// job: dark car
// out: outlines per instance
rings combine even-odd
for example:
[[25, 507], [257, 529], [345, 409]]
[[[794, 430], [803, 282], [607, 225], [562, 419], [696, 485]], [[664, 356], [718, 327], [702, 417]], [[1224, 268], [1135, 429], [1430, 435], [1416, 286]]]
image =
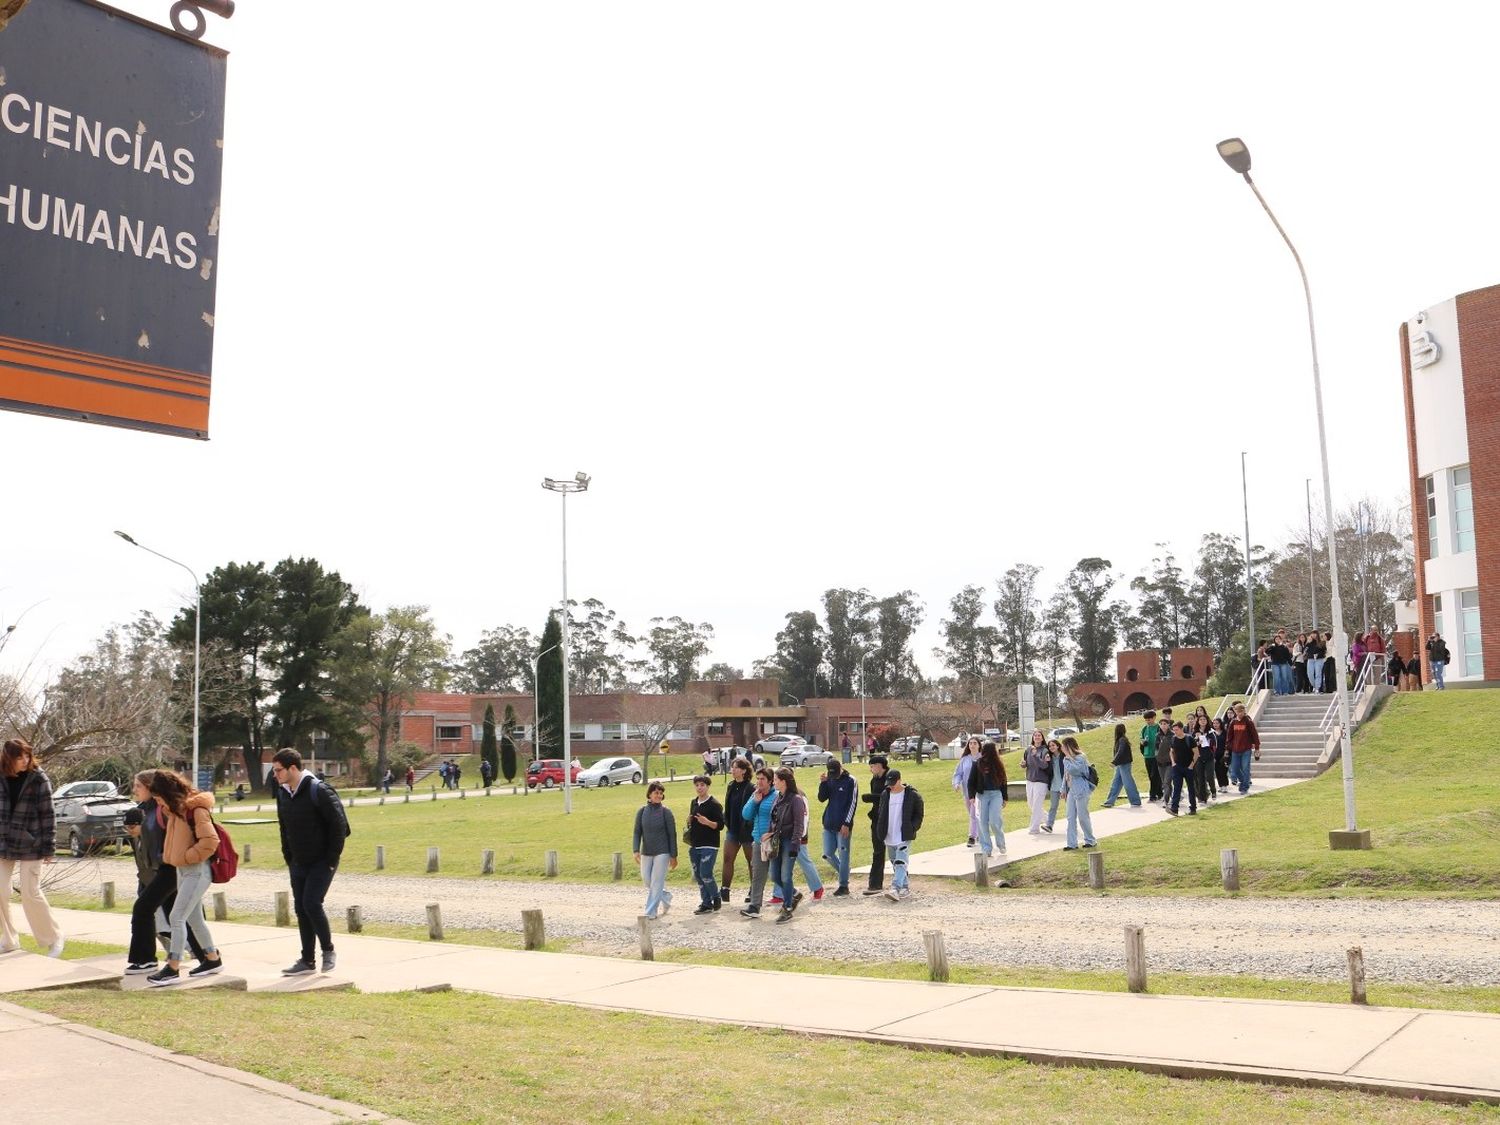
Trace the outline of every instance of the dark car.
[[114, 793], [96, 795], [64, 796], [54, 802], [55, 829], [59, 850], [64, 848], [75, 857], [81, 857], [111, 842], [121, 845], [127, 838], [123, 825], [124, 812], [135, 806], [134, 800]]

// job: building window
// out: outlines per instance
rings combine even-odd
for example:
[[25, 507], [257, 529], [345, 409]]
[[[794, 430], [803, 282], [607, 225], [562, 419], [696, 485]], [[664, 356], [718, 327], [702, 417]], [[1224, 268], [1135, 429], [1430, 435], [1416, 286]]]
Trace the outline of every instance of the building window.
[[1423, 477], [1427, 525], [1427, 544], [1428, 558], [1437, 558], [1439, 540], [1437, 522], [1437, 512], [1434, 476]]
[[722, 720], [712, 720], [707, 723], [707, 734], [712, 735], [723, 735], [727, 733], [727, 723]]
[[570, 724], [570, 741], [583, 741], [587, 740], [586, 727], [582, 724]]
[[792, 734], [798, 734], [800, 725], [799, 721], [777, 721], [775, 724], [775, 733]]
[[1466, 552], [1475, 550], [1473, 507], [1470, 466], [1462, 466], [1452, 470], [1452, 493], [1455, 535], [1455, 552]]
[[623, 738], [623, 726], [619, 723], [610, 723], [602, 725], [602, 740], [607, 741], [621, 741]]
[[1479, 594], [1477, 589], [1459, 591], [1459, 620], [1463, 676], [1483, 677], [1483, 656], [1481, 636]]
[[1441, 634], [1445, 633], [1442, 600], [1441, 594], [1435, 594], [1431, 596], [1432, 605], [1433, 625], [1434, 632]]
[[439, 741], [456, 741], [462, 739], [463, 726], [459, 725], [441, 725], [437, 727], [437, 737]]

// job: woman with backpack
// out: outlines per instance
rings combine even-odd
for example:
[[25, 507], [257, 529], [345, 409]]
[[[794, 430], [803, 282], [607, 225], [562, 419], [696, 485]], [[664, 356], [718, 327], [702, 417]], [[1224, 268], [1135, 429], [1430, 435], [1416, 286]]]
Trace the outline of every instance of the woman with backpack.
[[174, 771], [155, 770], [146, 786], [165, 818], [165, 836], [162, 848], [162, 862], [176, 869], [177, 895], [168, 917], [170, 941], [166, 966], [145, 978], [149, 986], [166, 986], [181, 982], [180, 968], [188, 927], [192, 929], [205, 956], [188, 975], [193, 978], [220, 973], [224, 964], [203, 916], [202, 901], [212, 881], [209, 859], [217, 852], [220, 840], [211, 815], [214, 802], [212, 793], [200, 792]]
[[1003, 856], [1006, 852], [1003, 819], [1003, 807], [1007, 798], [1007, 775], [994, 742], [987, 741], [982, 744], [978, 758], [970, 771], [967, 783], [967, 792], [977, 810], [979, 838], [983, 855], [988, 858], [995, 849]]
[[52, 863], [56, 847], [51, 782], [37, 764], [32, 747], [24, 738], [8, 739], [0, 752], [0, 954], [19, 949], [19, 938], [10, 914], [12, 874], [19, 868], [22, 906], [34, 939], [50, 958], [61, 957], [65, 940], [41, 887], [41, 866]]
[[1096, 773], [1074, 737], [1068, 736], [1061, 741], [1062, 768], [1065, 780], [1064, 789], [1067, 801], [1067, 842], [1065, 850], [1078, 850], [1078, 832], [1081, 824], [1084, 839], [1083, 848], [1094, 848], [1096, 844], [1088, 808], [1088, 804], [1098, 780]]

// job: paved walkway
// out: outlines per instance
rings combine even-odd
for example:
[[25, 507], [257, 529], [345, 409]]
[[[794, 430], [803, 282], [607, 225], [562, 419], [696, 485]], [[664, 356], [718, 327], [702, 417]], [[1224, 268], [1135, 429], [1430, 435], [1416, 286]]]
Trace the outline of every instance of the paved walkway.
[[[1465, 1102], [1479, 1100], [1500, 1103], [1500, 1016], [1282, 1001], [1215, 999], [920, 983], [500, 950], [339, 934], [339, 977], [306, 982], [310, 987], [352, 984], [367, 992], [451, 987], [503, 996], [738, 1025], [746, 1024], [744, 996], [757, 996], [753, 1011], [793, 1013], [781, 1027], [802, 1033], [1030, 1059], [1039, 1062], [1122, 1066], [1159, 1073], [1368, 1090]], [[278, 969], [297, 953], [295, 931], [220, 923], [213, 926], [228, 972], [194, 986], [242, 978], [250, 989], [279, 986]], [[59, 910], [64, 930], [76, 939], [124, 944], [129, 919], [118, 914]], [[33, 954], [0, 956], [0, 992], [28, 987], [24, 978], [45, 960]], [[75, 963], [74, 972], [96, 972], [102, 981], [119, 973], [121, 957]]]
[[[1007, 864], [1063, 849], [1066, 843], [1066, 812], [1064, 803], [1060, 803], [1053, 833], [1029, 836], [1029, 810], [1025, 802], [1012, 800], [1005, 805], [1006, 854], [991, 853], [991, 870]], [[1122, 793], [1116, 806], [1106, 809], [1096, 805], [1089, 811], [1096, 840], [1173, 819], [1163, 806], [1144, 802], [1139, 808], [1131, 808]], [[960, 844], [913, 854], [909, 861], [909, 875], [973, 878], [975, 850]], [[1254, 782], [1249, 793], [1242, 795], [1235, 791], [1227, 793], [1212, 807], [1200, 806], [1200, 815], [1211, 817], [1219, 807], [1297, 784], [1301, 779], [1268, 779]], [[961, 801], [958, 795], [949, 791], [923, 797], [929, 804]], [[852, 869], [851, 874], [868, 874], [869, 865]], [[1189, 816], [1185, 799], [1180, 814]], [[868, 836], [865, 832], [865, 850], [868, 855]], [[1108, 790], [1098, 795], [1100, 801]], [[919, 837], [919, 842], [933, 842]]]

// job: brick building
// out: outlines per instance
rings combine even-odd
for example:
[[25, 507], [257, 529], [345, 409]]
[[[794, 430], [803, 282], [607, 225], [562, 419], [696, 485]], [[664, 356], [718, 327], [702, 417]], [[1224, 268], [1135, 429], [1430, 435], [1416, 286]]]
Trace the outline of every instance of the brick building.
[[[1499, 285], [1457, 296], [1416, 315], [1400, 327], [1400, 343], [1412, 506], [1418, 617], [1423, 641], [1437, 631], [1445, 638], [1452, 657], [1444, 678], [1449, 682], [1500, 681], [1500, 596], [1500, 289]], [[1424, 656], [1423, 678], [1430, 682], [1431, 670]], [[1493, 623], [1487, 635], [1480, 626], [1485, 619]]]
[[1164, 678], [1162, 653], [1156, 650], [1128, 650], [1117, 653], [1117, 680], [1112, 683], [1087, 683], [1073, 686], [1068, 693], [1080, 713], [1095, 716], [1111, 713], [1118, 716], [1141, 711], [1194, 702], [1201, 698], [1207, 682], [1213, 671], [1213, 652], [1206, 648], [1175, 648], [1167, 654], [1168, 673]]

